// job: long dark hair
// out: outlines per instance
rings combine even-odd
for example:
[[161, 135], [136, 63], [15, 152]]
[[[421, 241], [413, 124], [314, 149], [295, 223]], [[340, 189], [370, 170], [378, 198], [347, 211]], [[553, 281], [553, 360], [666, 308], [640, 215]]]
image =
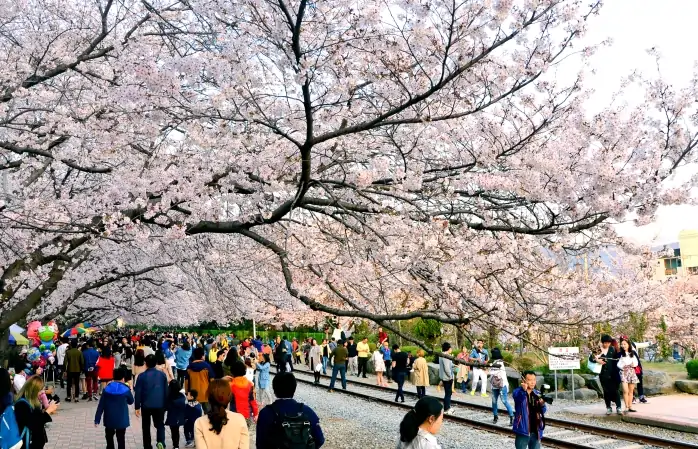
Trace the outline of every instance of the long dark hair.
[[173, 380], [169, 382], [168, 391], [168, 399], [172, 401], [178, 399], [180, 395], [181, 397], [181, 389], [178, 381], [177, 380]]
[[232, 348], [228, 351], [228, 352], [224, 361], [224, 364], [229, 367], [232, 368], [239, 359], [239, 355], [237, 350]]
[[145, 365], [145, 357], [144, 350], [142, 349], [138, 349], [135, 354], [134, 361], [134, 365], [139, 367]]
[[[626, 356], [631, 356], [633, 355], [639, 359], [639, 357], [636, 351], [634, 350], [633, 345], [631, 340], [627, 338], [620, 338], [619, 345], [619, 351], [618, 355], [619, 357]], [[624, 341], [628, 343], [629, 349], [628, 353], [623, 349], [621, 343]]]
[[166, 360], [164, 354], [165, 353], [161, 350], [157, 350], [155, 353], [156, 364], [159, 365], [161, 365], [166, 364]]
[[209, 383], [208, 395], [210, 410], [207, 415], [209, 419], [211, 427], [210, 430], [214, 432], [218, 435], [221, 431], [223, 426], [227, 424], [227, 408], [232, 396], [230, 383], [224, 379], [214, 379]]
[[413, 409], [406, 414], [400, 424], [400, 442], [410, 443], [417, 435], [419, 427], [432, 416], [438, 419], [442, 415], [443, 407], [440, 401], [433, 397], [425, 396], [418, 401]]

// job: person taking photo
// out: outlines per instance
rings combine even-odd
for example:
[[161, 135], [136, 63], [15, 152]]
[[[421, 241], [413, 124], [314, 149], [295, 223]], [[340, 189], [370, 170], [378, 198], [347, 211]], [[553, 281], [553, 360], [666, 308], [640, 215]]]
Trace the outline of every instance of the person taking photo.
[[532, 371], [525, 371], [522, 376], [521, 385], [513, 393], [513, 397], [515, 404], [515, 411], [513, 425], [513, 430], [516, 435], [515, 444], [515, 449], [540, 449], [545, 425], [544, 420], [544, 415], [547, 411], [547, 407], [539, 391], [535, 389], [536, 381], [536, 374]]

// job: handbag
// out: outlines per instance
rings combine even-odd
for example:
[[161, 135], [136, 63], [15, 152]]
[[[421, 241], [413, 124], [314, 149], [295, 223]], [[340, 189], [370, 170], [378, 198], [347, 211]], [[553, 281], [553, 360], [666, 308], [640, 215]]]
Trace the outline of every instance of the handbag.
[[635, 370], [635, 374], [638, 375], [642, 374], [642, 370], [641, 370], [640, 366], [637, 366], [633, 369]]
[[589, 361], [587, 365], [587, 368], [591, 371], [596, 374], [600, 374], [602, 369], [602, 365], [598, 363], [590, 361]]

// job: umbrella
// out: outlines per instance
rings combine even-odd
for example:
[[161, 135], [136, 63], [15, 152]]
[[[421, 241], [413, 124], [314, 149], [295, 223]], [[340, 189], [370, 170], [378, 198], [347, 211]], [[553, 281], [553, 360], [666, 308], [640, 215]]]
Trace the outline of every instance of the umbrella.
[[20, 346], [29, 344], [29, 340], [21, 334], [26, 330], [15, 324], [10, 326], [10, 332], [9, 341], [11, 344], [15, 344]]
[[64, 337], [67, 337], [76, 336], [80, 334], [86, 333], [86, 329], [81, 327], [76, 327], [69, 329], [61, 335]]

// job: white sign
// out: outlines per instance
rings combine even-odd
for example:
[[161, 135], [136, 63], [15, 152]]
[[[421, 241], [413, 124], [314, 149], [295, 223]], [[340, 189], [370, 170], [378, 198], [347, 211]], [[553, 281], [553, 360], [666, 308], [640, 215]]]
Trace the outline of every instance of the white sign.
[[579, 347], [552, 347], [548, 348], [549, 356], [549, 370], [579, 370], [580, 368]]

